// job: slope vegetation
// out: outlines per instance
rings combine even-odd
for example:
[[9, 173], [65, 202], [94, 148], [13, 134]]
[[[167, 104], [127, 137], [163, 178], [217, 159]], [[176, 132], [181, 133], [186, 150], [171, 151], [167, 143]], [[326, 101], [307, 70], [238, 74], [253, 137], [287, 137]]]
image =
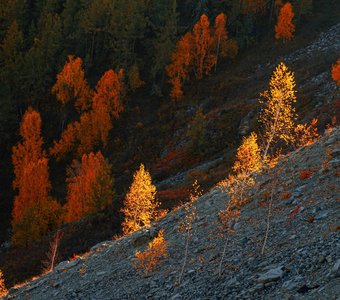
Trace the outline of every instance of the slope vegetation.
[[[230, 237], [222, 267], [222, 275], [218, 276], [218, 268], [224, 242], [217, 234], [218, 212], [225, 207], [228, 199], [218, 186], [196, 200], [195, 205], [198, 217], [193, 224], [194, 230], [189, 245], [189, 255], [183, 278], [180, 284], [176, 284], [184, 257], [185, 239], [179, 231], [179, 225], [187, 211], [183, 207], [170, 213], [153, 226], [117, 240], [103, 242], [91, 248], [89, 253], [74, 260], [62, 262], [50, 273], [19, 288], [11, 288], [8, 299], [144, 299], [148, 298], [159, 299], [261, 299], [265, 298], [276, 299], [288, 298], [293, 299], [331, 299], [339, 295], [340, 256], [339, 247], [340, 240], [338, 218], [339, 213], [338, 184], [340, 161], [340, 127], [327, 130], [324, 136], [312, 145], [300, 148], [282, 158], [273, 169], [256, 177], [256, 186], [251, 194], [250, 201], [242, 208], [240, 218], [233, 226], [235, 231]], [[160, 262], [156, 271], [144, 277], [136, 272], [132, 265], [132, 261], [137, 250], [144, 250], [147, 244], [161, 228], [165, 230], [165, 239], [169, 242], [168, 256]], [[263, 255], [261, 252], [267, 227], [269, 228], [267, 241]], [[269, 200], [267, 196], [272, 193], [273, 197], [268, 225]]]

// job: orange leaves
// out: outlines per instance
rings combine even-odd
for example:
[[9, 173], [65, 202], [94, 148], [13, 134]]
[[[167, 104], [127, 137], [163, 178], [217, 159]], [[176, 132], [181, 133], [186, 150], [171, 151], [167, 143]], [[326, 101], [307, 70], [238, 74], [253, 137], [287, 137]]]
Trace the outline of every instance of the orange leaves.
[[94, 103], [93, 108], [94, 112], [98, 106], [103, 107], [110, 112], [113, 118], [118, 118], [119, 114], [123, 111], [123, 106], [121, 102], [121, 97], [123, 90], [123, 82], [122, 84], [123, 76], [123, 71], [121, 68], [117, 74], [111, 69], [106, 71], [97, 84], [96, 89], [93, 100]]
[[75, 58], [71, 55], [68, 55], [68, 60], [65, 64], [62, 70], [57, 76], [57, 80], [55, 84], [52, 88], [52, 92], [56, 95], [57, 99], [64, 105], [71, 101], [75, 101], [75, 107], [80, 111], [86, 110], [90, 105], [91, 94], [90, 89], [85, 78], [84, 71], [82, 67], [82, 62], [81, 58]]
[[123, 69], [116, 73], [112, 70], [107, 70], [99, 81], [93, 94], [93, 100], [90, 105], [80, 116], [80, 120], [69, 124], [64, 132], [63, 132], [60, 140], [54, 143], [54, 145], [50, 150], [51, 155], [55, 156], [59, 160], [69, 152], [76, 148], [77, 153], [80, 158], [83, 154], [93, 151], [94, 147], [99, 145], [100, 142], [106, 147], [109, 133], [112, 128], [112, 118], [118, 118], [120, 113], [123, 111], [122, 99], [122, 95], [124, 91], [123, 76]]
[[292, 39], [295, 28], [294, 23], [293, 25], [292, 20], [294, 16], [293, 8], [290, 2], [287, 2], [280, 10], [277, 24], [275, 27], [275, 38], [278, 39], [282, 38], [285, 42], [285, 40], [290, 40]]
[[209, 74], [210, 71], [216, 62], [216, 56], [212, 52], [212, 48], [214, 40], [211, 34], [210, 23], [208, 18], [206, 15], [202, 15], [198, 22], [194, 25], [193, 32], [193, 42], [192, 49], [194, 69], [195, 74], [197, 79], [201, 79], [205, 75]]
[[216, 17], [214, 31], [210, 26], [209, 18], [203, 14], [195, 25], [192, 32], [187, 32], [178, 42], [175, 50], [171, 56], [171, 62], [167, 69], [167, 73], [169, 77], [169, 82], [172, 86], [172, 90], [170, 94], [171, 98], [175, 100], [181, 98], [183, 94], [182, 89], [182, 85], [185, 80], [188, 80], [193, 73], [197, 79], [201, 79], [204, 75], [208, 75], [213, 67], [217, 62], [217, 57], [221, 51], [222, 56], [227, 56], [227, 47], [226, 16], [222, 13]]
[[337, 63], [332, 66], [332, 77], [335, 82], [340, 86], [340, 59], [338, 59]]
[[302, 170], [304, 171], [301, 171], [299, 176], [301, 180], [302, 178], [302, 180], [309, 179], [311, 176], [312, 178], [313, 173], [312, 172], [307, 170]]
[[125, 216], [124, 221], [122, 225], [124, 234], [128, 234], [140, 229], [145, 226], [149, 226], [151, 222], [157, 215], [157, 209], [159, 204], [155, 198], [156, 194], [156, 187], [152, 183], [151, 177], [149, 173], [145, 168], [143, 164], [141, 164], [139, 170], [136, 171], [133, 177], [133, 181], [127, 194], [125, 198], [124, 204], [124, 208], [122, 210]]
[[25, 244], [39, 239], [48, 231], [54, 228], [58, 223], [58, 215], [60, 212], [60, 205], [49, 196], [51, 185], [49, 180], [48, 161], [42, 149], [42, 139], [40, 135], [41, 129], [41, 119], [39, 113], [30, 108], [25, 113], [20, 128], [20, 134], [22, 135], [23, 141], [13, 148], [13, 154], [12, 156], [14, 168], [15, 178], [13, 186], [18, 189], [18, 195], [15, 197], [12, 215], [13, 236], [12, 239], [15, 244]]
[[170, 95], [173, 99], [179, 99], [182, 95], [182, 85], [183, 81], [187, 80], [189, 75], [189, 67], [191, 63], [192, 59], [191, 49], [192, 39], [192, 34], [188, 31], [178, 42], [175, 51], [171, 56], [171, 64], [167, 68], [167, 73], [169, 77], [169, 81], [173, 88]]
[[[214, 41], [216, 45], [216, 61], [220, 53], [222, 57], [226, 57], [228, 52], [228, 50], [227, 52], [228, 46], [227, 42], [228, 36], [226, 29], [226, 24], [227, 18], [225, 14], [221, 13], [216, 17], [215, 22]], [[217, 60], [216, 62], [217, 65]]]
[[42, 147], [43, 141], [41, 137], [41, 118], [39, 113], [30, 108], [25, 112], [20, 127], [20, 134], [22, 137], [22, 142], [17, 145], [13, 147], [13, 151], [12, 158], [14, 169], [15, 179], [13, 182], [13, 187], [18, 189], [18, 184], [21, 179], [22, 172], [25, 165], [30, 162], [35, 162], [39, 159], [44, 156], [42, 151]]
[[161, 259], [167, 257], [167, 248], [168, 242], [164, 238], [164, 230], [160, 230], [157, 236], [153, 240], [153, 241], [149, 243], [148, 248], [144, 252], [138, 251], [136, 252], [133, 264], [134, 268], [139, 272], [143, 273], [146, 275], [152, 272], [156, 269], [159, 264]]
[[69, 172], [69, 175], [67, 179], [68, 185], [67, 199], [65, 221], [70, 222], [79, 220], [84, 217], [98, 212], [111, 204], [113, 194], [111, 174], [110, 166], [101, 153], [100, 151], [95, 154], [91, 152], [89, 155], [84, 154], [82, 157], [81, 165], [76, 161], [73, 162], [72, 168]]

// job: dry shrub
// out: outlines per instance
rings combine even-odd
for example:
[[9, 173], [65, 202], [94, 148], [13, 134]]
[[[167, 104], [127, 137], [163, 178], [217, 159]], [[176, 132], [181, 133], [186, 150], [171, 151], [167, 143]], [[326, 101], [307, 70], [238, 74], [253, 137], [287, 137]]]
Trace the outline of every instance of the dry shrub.
[[285, 191], [281, 193], [281, 198], [282, 200], [286, 200], [290, 198], [292, 195], [292, 193], [288, 191]]
[[160, 230], [158, 234], [149, 244], [147, 250], [143, 251], [144, 252], [138, 251], [136, 252], [133, 264], [133, 267], [139, 272], [145, 275], [149, 274], [156, 270], [160, 263], [160, 259], [167, 257], [167, 248], [168, 242], [164, 238], [164, 230]]
[[310, 124], [299, 124], [295, 127], [294, 131], [296, 136], [295, 140], [298, 147], [303, 146], [305, 146], [313, 144], [318, 137], [317, 128], [318, 119], [314, 118], [311, 122]]
[[0, 269], [0, 298], [5, 297], [8, 293], [8, 291], [5, 285], [2, 272], [1, 271]]
[[300, 176], [299, 176], [301, 180], [304, 180], [309, 178], [312, 177], [313, 173], [307, 170], [304, 170], [300, 172]]

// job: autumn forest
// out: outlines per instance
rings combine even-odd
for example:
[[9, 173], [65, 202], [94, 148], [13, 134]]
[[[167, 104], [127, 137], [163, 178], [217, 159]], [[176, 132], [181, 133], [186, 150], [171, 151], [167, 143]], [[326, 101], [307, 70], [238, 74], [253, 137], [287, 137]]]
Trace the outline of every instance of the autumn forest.
[[[0, 243], [0, 297], [2, 285], [8, 287], [52, 268], [54, 263], [87, 251], [95, 243], [105, 239], [119, 238], [149, 225], [184, 204], [188, 213], [181, 227], [189, 240], [195, 215], [192, 205], [203, 192], [216, 185], [225, 190], [231, 200], [219, 216], [225, 235], [231, 234], [230, 220], [237, 220], [242, 206], [247, 202], [246, 191], [255, 185], [253, 174], [274, 166], [280, 154], [314, 143], [326, 127], [337, 125], [336, 112], [332, 109], [315, 114], [310, 110], [308, 96], [299, 92], [297, 85], [309, 71], [298, 70], [295, 64], [278, 59], [311, 41], [316, 30], [329, 27], [336, 18], [336, 5], [332, 1], [304, 0], [202, 0], [198, 1], [154, 0], [61, 0], [9, 0], [0, 2]], [[145, 252], [137, 251], [134, 267], [145, 274], [151, 273], [159, 260], [167, 256], [165, 233], [161, 230]], [[323, 66], [335, 83], [340, 86], [340, 57], [332, 56]], [[215, 160], [219, 162], [205, 171], [195, 167]], [[59, 246], [57, 258], [48, 255], [54, 248]], [[247, 130], [240, 133], [240, 125], [246, 118]], [[15, 261], [22, 257], [22, 265]], [[325, 13], [333, 9], [334, 15]]]

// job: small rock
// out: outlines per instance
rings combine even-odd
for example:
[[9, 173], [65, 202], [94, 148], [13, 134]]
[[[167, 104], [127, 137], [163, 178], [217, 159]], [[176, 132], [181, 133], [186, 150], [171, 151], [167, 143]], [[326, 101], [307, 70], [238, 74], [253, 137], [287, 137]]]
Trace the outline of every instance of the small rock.
[[178, 300], [182, 299], [182, 296], [180, 294], [176, 294], [170, 298], [172, 299], [170, 300]]
[[340, 275], [340, 259], [337, 259], [337, 260], [332, 269], [332, 273], [337, 277], [339, 277]]
[[263, 274], [260, 274], [258, 279], [256, 280], [261, 283], [266, 283], [276, 281], [283, 277], [283, 273], [284, 273], [282, 269], [283, 267], [281, 266], [274, 269], [272, 269], [267, 272]]
[[282, 286], [282, 289], [288, 291], [290, 291], [296, 289], [299, 284], [298, 282], [291, 280], [287, 280], [289, 281], [284, 282]]
[[322, 211], [318, 212], [314, 219], [317, 220], [323, 219], [327, 217], [328, 215], [328, 211]]

